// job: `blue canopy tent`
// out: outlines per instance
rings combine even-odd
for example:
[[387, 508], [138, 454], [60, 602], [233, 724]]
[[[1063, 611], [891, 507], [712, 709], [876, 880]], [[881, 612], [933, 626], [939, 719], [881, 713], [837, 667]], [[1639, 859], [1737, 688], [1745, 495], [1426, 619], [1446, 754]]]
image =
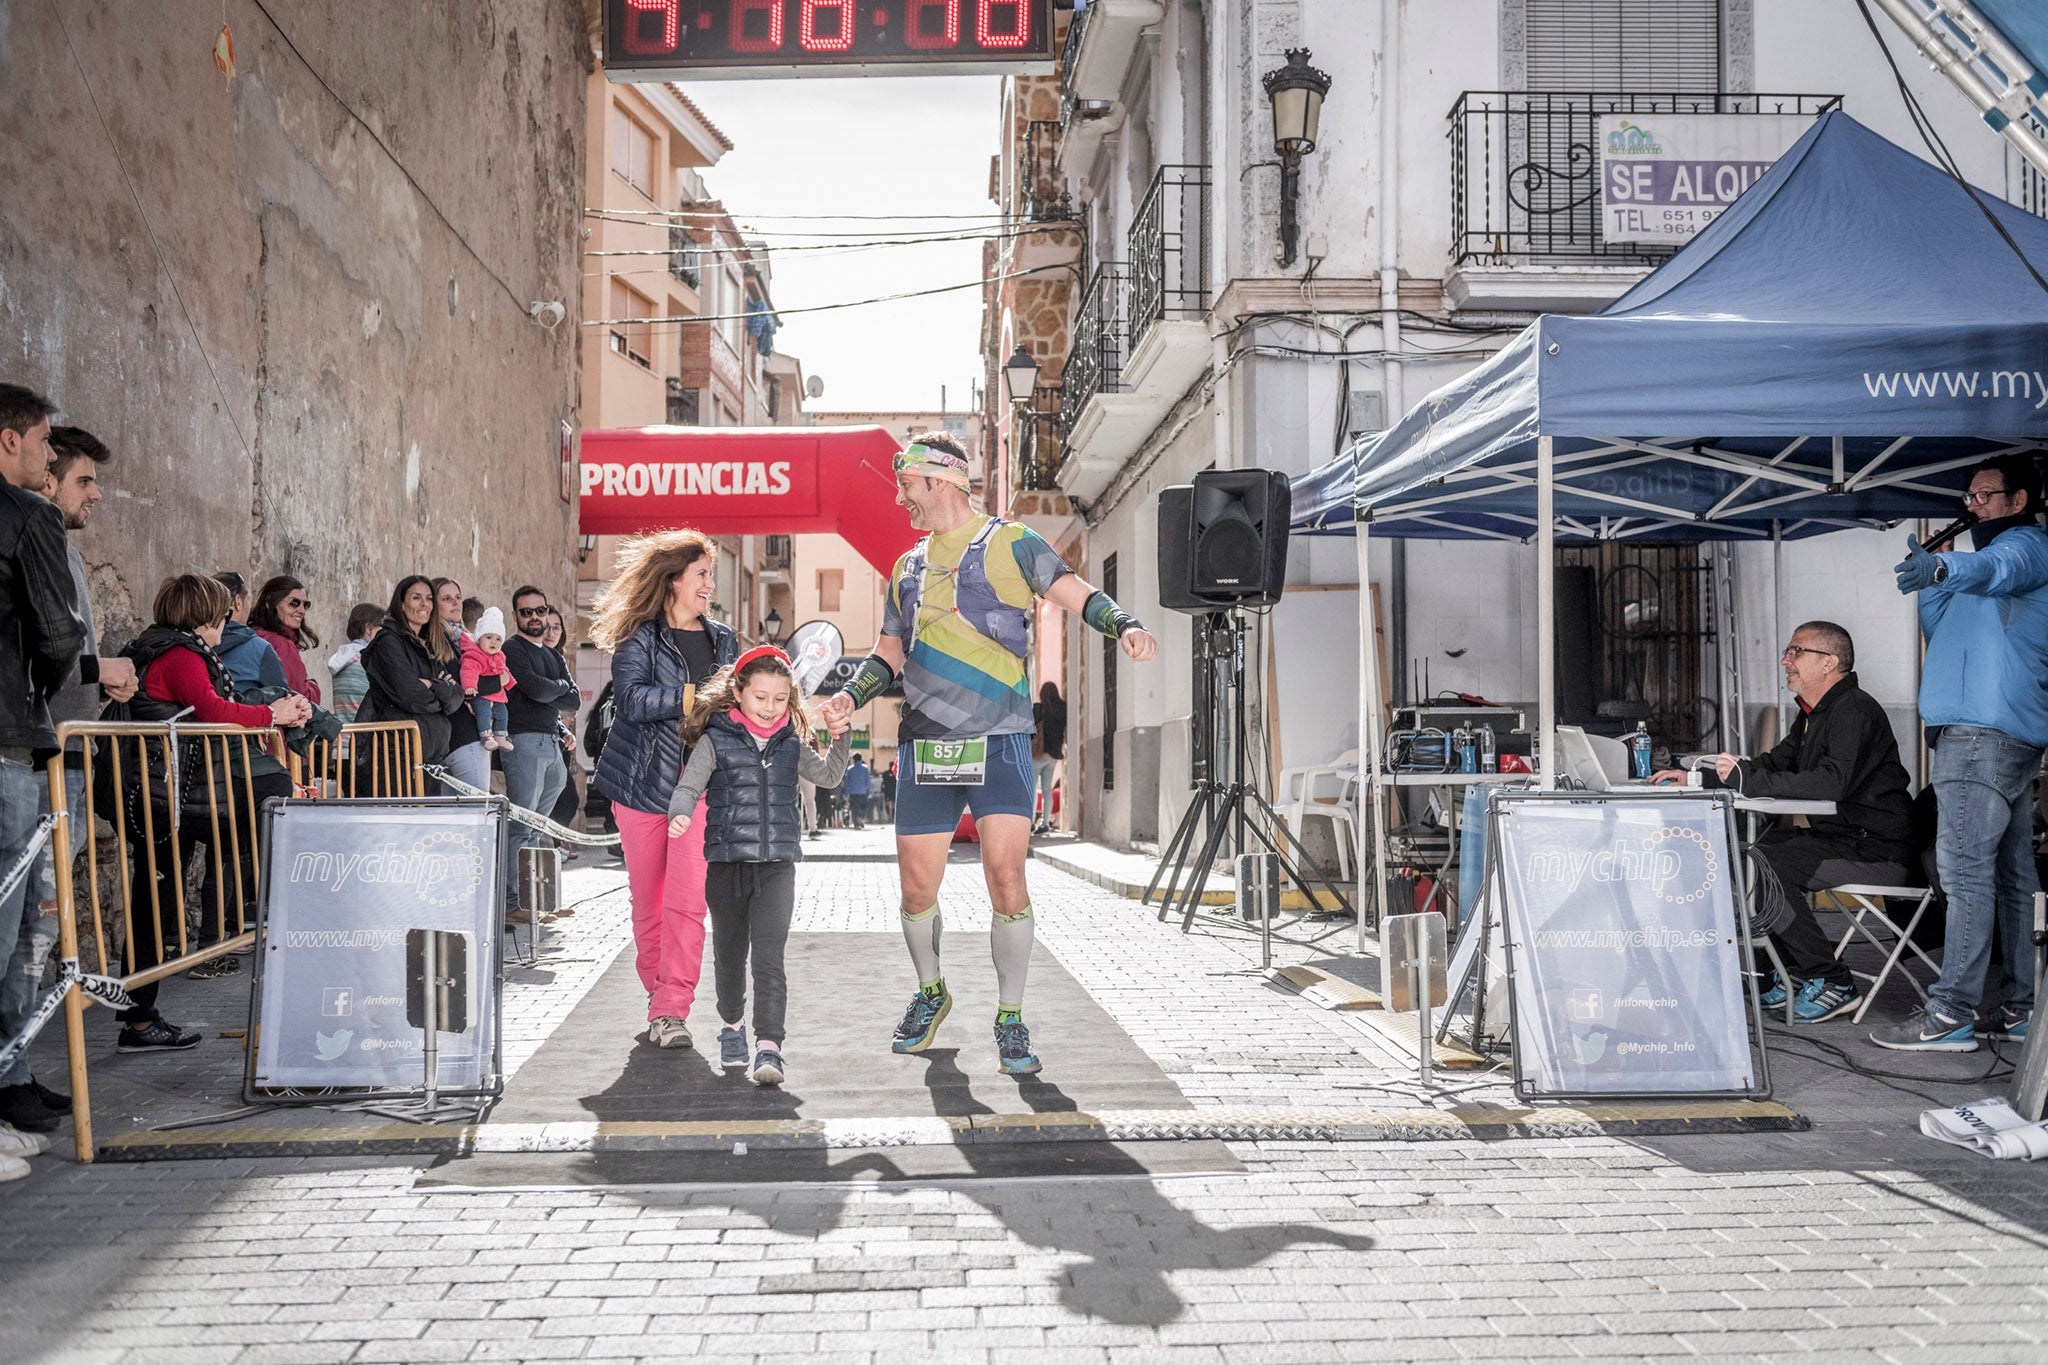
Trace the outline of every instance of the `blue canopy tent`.
[[[1764, 539], [1954, 515], [1968, 468], [1992, 453], [2028, 448], [2048, 437], [2048, 297], [1959, 185], [1839, 111], [1823, 116], [1761, 179], [1672, 259], [1595, 317], [1543, 316], [1485, 364], [1426, 397], [1394, 424], [1293, 485], [1296, 533], [1368, 531], [1420, 538], [1486, 537], [1536, 542], [1542, 771], [1553, 782], [1552, 547], [1557, 539]], [[2048, 270], [2048, 224], [1984, 193], [1983, 199], [2023, 252]], [[1364, 650], [1360, 735], [1376, 736], [1377, 659]]]

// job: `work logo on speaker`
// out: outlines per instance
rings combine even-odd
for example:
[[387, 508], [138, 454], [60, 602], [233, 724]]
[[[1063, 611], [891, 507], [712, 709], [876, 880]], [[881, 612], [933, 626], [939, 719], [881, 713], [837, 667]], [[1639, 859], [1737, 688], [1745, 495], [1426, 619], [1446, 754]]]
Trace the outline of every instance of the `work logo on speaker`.
[[1722, 1093], [1749, 1091], [1754, 1071], [1750, 1052], [1725, 807], [1718, 801], [1695, 798], [1604, 800], [1531, 798], [1504, 803], [1499, 821], [1500, 879], [1513, 981], [1513, 1010], [1518, 1070], [1531, 1094]]
[[[384, 807], [287, 803], [274, 818], [267, 890], [258, 1045], [252, 1083], [259, 1087], [417, 1085], [422, 1071], [422, 1030], [407, 1018], [407, 934], [413, 930], [439, 930], [464, 936], [470, 963], [490, 960], [478, 951], [497, 931], [497, 824], [484, 806]], [[480, 1086], [495, 1036], [490, 983], [477, 971], [466, 982], [468, 1031], [441, 1035], [440, 1077], [450, 1087]]]

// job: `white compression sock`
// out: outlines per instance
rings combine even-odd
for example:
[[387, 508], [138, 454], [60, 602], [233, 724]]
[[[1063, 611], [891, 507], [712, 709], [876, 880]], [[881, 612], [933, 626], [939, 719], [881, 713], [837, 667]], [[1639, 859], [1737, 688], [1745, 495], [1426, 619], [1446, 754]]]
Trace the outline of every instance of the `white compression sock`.
[[991, 935], [992, 956], [998, 977], [998, 1011], [1021, 1011], [1035, 931], [1032, 907], [1028, 904], [1013, 916], [995, 915], [992, 920]]
[[922, 989], [933, 987], [942, 981], [940, 962], [941, 915], [938, 904], [934, 904], [916, 915], [905, 911], [901, 916], [903, 933]]

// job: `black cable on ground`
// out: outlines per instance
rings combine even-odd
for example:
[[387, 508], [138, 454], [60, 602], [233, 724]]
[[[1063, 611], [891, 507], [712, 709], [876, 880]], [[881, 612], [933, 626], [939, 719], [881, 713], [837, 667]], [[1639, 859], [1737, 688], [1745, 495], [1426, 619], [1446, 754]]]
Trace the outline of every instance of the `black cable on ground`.
[[2012, 1065], [1995, 1040], [1985, 1040], [1993, 1056], [1993, 1063], [1979, 1075], [1948, 1077], [1895, 1071], [1869, 1066], [1856, 1060], [1846, 1049], [1826, 1040], [1779, 1026], [1765, 1024], [1766, 1032], [1788, 1042], [1804, 1044], [1831, 1056], [1791, 1053], [1806, 1061], [1876, 1081], [1893, 1090], [1924, 1100], [1937, 1107], [1950, 1107], [1952, 1102], [1893, 1082], [1898, 1081], [1973, 1087], [2007, 1078], [2012, 1074]]

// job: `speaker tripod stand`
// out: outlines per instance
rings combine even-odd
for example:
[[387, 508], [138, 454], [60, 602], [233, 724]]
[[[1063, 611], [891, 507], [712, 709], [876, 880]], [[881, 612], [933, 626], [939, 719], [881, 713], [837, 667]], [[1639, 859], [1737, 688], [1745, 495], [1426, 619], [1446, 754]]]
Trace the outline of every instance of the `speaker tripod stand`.
[[[1196, 745], [1196, 797], [1178, 826], [1140, 903], [1149, 905], [1164, 881], [1166, 890], [1157, 917], [1162, 923], [1180, 901], [1182, 932], [1189, 931], [1227, 833], [1238, 851], [1250, 851], [1253, 837], [1274, 855], [1287, 878], [1312, 907], [1320, 903], [1310, 883], [1319, 884], [1335, 897], [1338, 914], [1356, 914], [1346, 894], [1287, 827], [1249, 778], [1248, 730], [1245, 699], [1246, 625], [1240, 610], [1206, 612], [1196, 628], [1196, 649], [1210, 684], [1204, 688], [1203, 726]], [[1228, 753], [1227, 781], [1221, 780], [1219, 759]]]

